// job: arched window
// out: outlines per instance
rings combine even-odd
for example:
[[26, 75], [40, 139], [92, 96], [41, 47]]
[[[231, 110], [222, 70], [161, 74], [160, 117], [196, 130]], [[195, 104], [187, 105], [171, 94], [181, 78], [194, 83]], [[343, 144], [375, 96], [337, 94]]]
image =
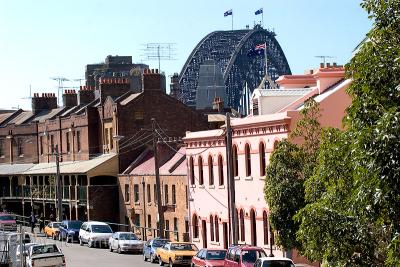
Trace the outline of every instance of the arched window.
[[245, 227], [244, 216], [244, 212], [242, 208], [240, 211], [239, 219], [240, 223], [240, 239], [241, 241], [245, 241]]
[[279, 142], [280, 141], [276, 140], [275, 139], [273, 147], [275, 150], [278, 146]]
[[268, 226], [268, 219], [267, 212], [265, 211], [263, 211], [263, 223], [264, 239], [264, 244], [267, 245], [268, 243], [268, 233], [269, 229]]
[[217, 215], [216, 215], [214, 219], [215, 227], [215, 241], [218, 242], [219, 242], [219, 219]]
[[260, 176], [265, 176], [266, 164], [265, 150], [265, 146], [264, 142], [260, 142], [259, 147], [259, 151], [260, 167]]
[[193, 214], [192, 222], [193, 234], [193, 238], [199, 238], [199, 233], [198, 218], [196, 214]]
[[251, 145], [247, 144], [245, 146], [245, 160], [246, 174], [247, 178], [249, 176], [251, 176], [251, 159], [250, 146]]
[[199, 184], [202, 185], [204, 184], [203, 169], [203, 160], [201, 156], [199, 156], [198, 160], [199, 176]]
[[237, 208], [235, 213], [236, 217], [236, 223], [237, 221], [235, 228], [236, 234], [237, 232], [238, 240], [240, 239], [240, 235], [239, 231], [240, 227], [239, 226], [240, 222], [239, 224], [240, 219], [239, 216], [239, 212]]
[[218, 158], [218, 168], [219, 182], [219, 186], [224, 185], [224, 181], [223, 164], [223, 160], [221, 155], [219, 155]]
[[234, 177], [238, 176], [238, 149], [236, 145], [234, 145], [233, 148], [233, 173]]
[[214, 176], [213, 163], [213, 159], [211, 155], [208, 158], [208, 162], [209, 178], [209, 185], [214, 185]]
[[194, 167], [193, 157], [190, 157], [189, 160], [189, 164], [190, 178], [190, 182], [193, 186], [195, 183]]
[[211, 241], [214, 241], [214, 222], [213, 215], [210, 215], [210, 237]]

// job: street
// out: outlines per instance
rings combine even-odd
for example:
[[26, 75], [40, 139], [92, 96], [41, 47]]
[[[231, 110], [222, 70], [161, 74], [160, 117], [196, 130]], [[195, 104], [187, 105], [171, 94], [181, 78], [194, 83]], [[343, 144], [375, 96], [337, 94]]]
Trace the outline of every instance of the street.
[[105, 248], [89, 248], [86, 246], [80, 246], [79, 243], [70, 243], [55, 241], [49, 238], [46, 238], [42, 235], [39, 234], [35, 237], [32, 236], [32, 242], [41, 243], [56, 243], [61, 250], [64, 254], [66, 259], [66, 263], [68, 267], [89, 267], [94, 266], [98, 267], [115, 266], [136, 266], [140, 267], [145, 266], [151, 267], [152, 266], [156, 266], [158, 265], [147, 262], [143, 262], [142, 254], [120, 254], [112, 252]]

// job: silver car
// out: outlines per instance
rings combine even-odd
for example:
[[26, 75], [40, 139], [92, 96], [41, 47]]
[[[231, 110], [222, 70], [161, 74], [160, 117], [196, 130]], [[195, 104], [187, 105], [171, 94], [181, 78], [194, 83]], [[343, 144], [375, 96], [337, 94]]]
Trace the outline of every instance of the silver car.
[[129, 252], [135, 252], [142, 253], [143, 251], [143, 241], [140, 240], [134, 233], [128, 232], [115, 232], [109, 239], [109, 248], [111, 252], [113, 251], [117, 251], [118, 253]]

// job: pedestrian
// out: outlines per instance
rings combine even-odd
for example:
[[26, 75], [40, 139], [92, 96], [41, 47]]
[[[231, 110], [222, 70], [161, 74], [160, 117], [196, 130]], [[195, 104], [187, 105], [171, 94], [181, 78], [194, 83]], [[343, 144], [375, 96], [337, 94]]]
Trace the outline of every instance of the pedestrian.
[[36, 225], [37, 219], [33, 211], [32, 210], [30, 217], [30, 221], [29, 219], [31, 228], [31, 233], [34, 233], [35, 223]]
[[54, 220], [54, 215], [51, 213], [49, 218], [50, 222], [53, 222]]
[[45, 223], [45, 219], [43, 213], [40, 214], [39, 223], [39, 231], [41, 234], [42, 230], [44, 230]]

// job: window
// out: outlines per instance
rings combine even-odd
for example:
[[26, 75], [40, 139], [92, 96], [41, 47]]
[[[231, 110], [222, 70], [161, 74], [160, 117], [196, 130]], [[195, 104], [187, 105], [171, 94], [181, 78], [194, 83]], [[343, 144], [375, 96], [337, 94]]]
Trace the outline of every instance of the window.
[[193, 214], [192, 223], [193, 238], [199, 238], [199, 232], [198, 219], [196, 214]]
[[178, 230], [178, 218], [174, 217], [174, 231], [177, 232]]
[[110, 149], [113, 149], [113, 141], [114, 143], [113, 136], [113, 128], [111, 128], [110, 127], [109, 132], [110, 138], [109, 136], [110, 142]]
[[191, 185], [194, 185], [195, 183], [194, 166], [193, 157], [190, 157], [189, 159], [189, 163], [190, 177], [190, 181]]
[[134, 214], [134, 218], [133, 223], [135, 226], [140, 226], [140, 214]]
[[79, 131], [76, 132], [77, 144], [77, 151], [80, 152], [81, 150], [81, 132]]
[[164, 185], [164, 201], [165, 205], [167, 205], [169, 200], [168, 189], [168, 185]]
[[216, 215], [214, 219], [215, 227], [215, 241], [218, 242], [219, 242], [219, 225], [218, 216]]
[[269, 232], [268, 225], [268, 218], [267, 213], [265, 210], [263, 213], [263, 223], [264, 239], [264, 244], [268, 244], [268, 230]]
[[259, 115], [258, 99], [253, 99], [252, 103], [253, 105], [253, 115]]
[[17, 139], [17, 148], [18, 156], [23, 156], [24, 153], [23, 148], [23, 142], [22, 138], [18, 138], [20, 139]]
[[188, 208], [189, 201], [188, 194], [188, 189], [189, 188], [185, 187], [185, 191], [186, 201], [186, 208]]
[[165, 238], [169, 239], [170, 238], [170, 234], [169, 230], [170, 230], [169, 220], [165, 220]]
[[3, 157], [4, 155], [4, 140], [2, 139], [0, 139], [0, 157]]
[[224, 185], [224, 181], [223, 166], [223, 160], [221, 155], [219, 155], [218, 158], [218, 168], [219, 180], [219, 184], [220, 186]]
[[260, 166], [260, 176], [265, 176], [266, 164], [265, 150], [265, 146], [263, 142], [260, 142], [259, 146], [259, 150]]
[[130, 200], [130, 194], [129, 190], [130, 190], [129, 184], [125, 184], [125, 202], [129, 202]]
[[140, 185], [136, 184], [134, 186], [134, 202], [139, 202], [139, 186]]
[[175, 185], [172, 185], [172, 204], [176, 204], [176, 192]]
[[246, 176], [251, 176], [251, 155], [250, 146], [251, 145], [247, 144], [245, 146], [245, 160], [246, 172]]
[[158, 199], [157, 190], [157, 186], [158, 185], [154, 184], [154, 191], [153, 189], [154, 193], [154, 202], [157, 206]]
[[238, 176], [238, 150], [236, 145], [234, 145], [233, 148], [233, 173], [234, 177]]
[[212, 156], [210, 155], [208, 158], [208, 162], [209, 178], [209, 185], [214, 185], [214, 181], [213, 160]]
[[214, 222], [213, 215], [210, 215], [210, 237], [211, 241], [214, 241]]
[[107, 151], [108, 148], [109, 142], [109, 135], [108, 128], [105, 128], [105, 132], [104, 135], [105, 139], [104, 142], [105, 140], [104, 146], [105, 144], [104, 148], [105, 146]]
[[147, 216], [147, 227], [150, 228], [152, 227], [151, 220], [151, 216], [149, 213]]
[[66, 152], [69, 153], [70, 151], [70, 133], [68, 132], [66, 132]]
[[137, 120], [143, 120], [144, 118], [144, 112], [142, 111], [135, 111], [134, 114], [134, 119]]
[[150, 203], [151, 201], [151, 195], [150, 184], [147, 184], [147, 202]]
[[52, 135], [50, 135], [50, 140], [51, 152], [54, 153], [54, 148], [55, 150], [54, 143], [54, 136]]
[[244, 216], [244, 212], [242, 208], [240, 211], [239, 219], [240, 221], [240, 239], [241, 241], [245, 241], [245, 227]]
[[198, 159], [199, 176], [199, 185], [203, 185], [204, 184], [203, 169], [203, 160], [201, 156]]
[[43, 155], [44, 154], [43, 147], [43, 136], [41, 136], [39, 137], [40, 149], [40, 155]]

